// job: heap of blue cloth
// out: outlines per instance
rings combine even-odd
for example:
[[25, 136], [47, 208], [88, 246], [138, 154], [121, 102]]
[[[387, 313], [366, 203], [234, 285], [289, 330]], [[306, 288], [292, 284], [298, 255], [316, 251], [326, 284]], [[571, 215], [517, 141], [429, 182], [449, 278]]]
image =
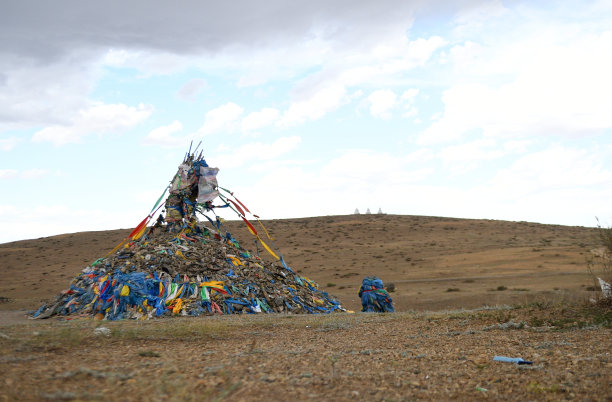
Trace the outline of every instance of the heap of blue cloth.
[[392, 299], [384, 288], [383, 281], [377, 277], [369, 276], [363, 279], [359, 292], [359, 297], [361, 298], [362, 306], [362, 312], [394, 312], [394, 309]]

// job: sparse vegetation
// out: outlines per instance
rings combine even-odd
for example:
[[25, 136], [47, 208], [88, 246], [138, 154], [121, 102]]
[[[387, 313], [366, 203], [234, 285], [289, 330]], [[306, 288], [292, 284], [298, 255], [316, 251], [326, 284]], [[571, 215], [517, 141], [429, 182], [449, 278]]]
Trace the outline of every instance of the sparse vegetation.
[[138, 355], [142, 357], [158, 357], [162, 356], [158, 353], [154, 351], [150, 350], [146, 350], [138, 352]]
[[[608, 283], [612, 280], [612, 227], [603, 227], [597, 219], [597, 229], [598, 241], [600, 247], [591, 251], [591, 255], [587, 259], [587, 268], [595, 281], [597, 277], [600, 277]], [[597, 281], [595, 285], [599, 285]]]
[[[602, 290], [599, 282], [599, 278], [608, 283], [612, 283], [612, 226], [605, 227], [601, 225], [599, 219], [597, 219], [597, 229], [598, 241], [600, 247], [591, 251], [591, 255], [587, 257], [587, 269], [593, 280], [593, 286], [586, 289], [598, 289]], [[598, 295], [598, 300], [596, 300], [600, 305], [609, 305], [612, 310], [612, 298], [603, 299], [603, 292]]]
[[598, 232], [599, 240], [603, 247], [610, 253], [612, 252], [612, 227], [603, 227], [600, 222], [598, 218], [596, 218], [598, 223], [597, 226], [598, 228]]

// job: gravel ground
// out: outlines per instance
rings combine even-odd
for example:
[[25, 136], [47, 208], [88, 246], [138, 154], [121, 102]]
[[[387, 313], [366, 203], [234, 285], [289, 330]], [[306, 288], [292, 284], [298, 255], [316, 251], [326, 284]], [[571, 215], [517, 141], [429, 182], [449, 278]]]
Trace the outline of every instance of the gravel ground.
[[[319, 316], [282, 315], [184, 318], [179, 317], [145, 322], [110, 322], [82, 319], [67, 321], [56, 320], [0, 326], [0, 400], [373, 400], [519, 399], [524, 400], [612, 400], [611, 310], [589, 310], [583, 305], [530, 304], [522, 307], [501, 307], [449, 312], [407, 312], [391, 314], [339, 314]], [[532, 361], [534, 365], [519, 365], [492, 361], [495, 355], [521, 358]]]

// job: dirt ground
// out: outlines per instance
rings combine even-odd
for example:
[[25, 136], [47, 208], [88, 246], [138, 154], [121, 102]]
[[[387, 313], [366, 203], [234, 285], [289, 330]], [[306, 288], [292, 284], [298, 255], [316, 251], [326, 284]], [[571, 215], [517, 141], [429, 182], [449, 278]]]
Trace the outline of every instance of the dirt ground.
[[[346, 308], [358, 313], [315, 316], [282, 315], [178, 318], [139, 322], [112, 322], [87, 320], [27, 320], [23, 315], [59, 293], [81, 269], [113, 248], [130, 230], [68, 234], [0, 245], [0, 400], [203, 400], [344, 400], [481, 399], [565, 399], [612, 400], [612, 370], [610, 314], [584, 310], [588, 298], [594, 296], [592, 277], [587, 273], [585, 260], [597, 246], [596, 229], [530, 223], [391, 215], [352, 215], [265, 221], [288, 264], [338, 298]], [[381, 315], [359, 313], [358, 287], [364, 275], [375, 275], [396, 286], [393, 298], [397, 313]], [[227, 221], [226, 226], [249, 250], [254, 243], [240, 222]], [[495, 354], [535, 361], [533, 365], [493, 362]]]
[[[448, 400], [501, 399], [524, 400], [612, 400], [612, 357], [609, 352], [612, 329], [596, 325], [601, 315], [582, 313], [567, 306], [538, 304], [519, 308], [484, 309], [458, 312], [376, 314], [282, 315], [175, 318], [143, 322], [108, 322], [88, 320], [35, 322], [0, 327], [0, 400], [180, 400]], [[495, 355], [521, 358], [532, 361], [532, 366], [492, 361]]]

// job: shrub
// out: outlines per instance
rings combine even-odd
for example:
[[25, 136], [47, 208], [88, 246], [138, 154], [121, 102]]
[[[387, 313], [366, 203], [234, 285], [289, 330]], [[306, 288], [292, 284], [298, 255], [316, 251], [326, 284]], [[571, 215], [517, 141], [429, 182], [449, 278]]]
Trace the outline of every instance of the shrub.
[[598, 223], [597, 225], [599, 238], [601, 245], [604, 247], [608, 254], [612, 253], [612, 227], [602, 227], [600, 223], [598, 218], [596, 218]]
[[599, 278], [609, 283], [612, 283], [612, 227], [603, 227], [597, 218], [598, 242], [602, 247], [591, 251], [591, 255], [587, 257], [587, 269], [593, 278], [594, 288], [599, 289], [600, 285], [598, 279]]

